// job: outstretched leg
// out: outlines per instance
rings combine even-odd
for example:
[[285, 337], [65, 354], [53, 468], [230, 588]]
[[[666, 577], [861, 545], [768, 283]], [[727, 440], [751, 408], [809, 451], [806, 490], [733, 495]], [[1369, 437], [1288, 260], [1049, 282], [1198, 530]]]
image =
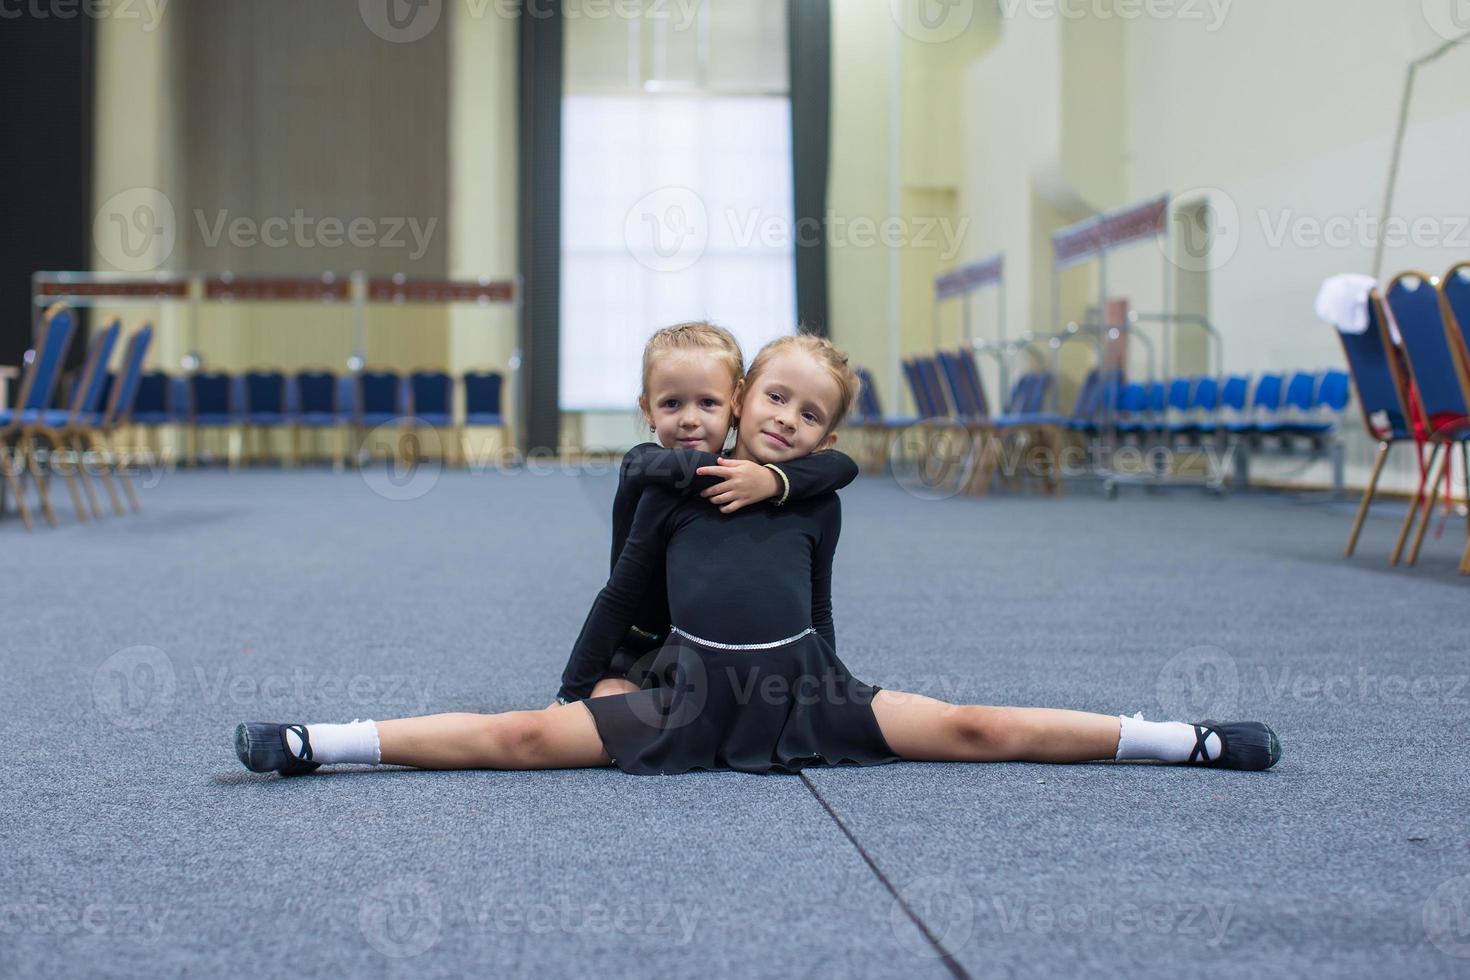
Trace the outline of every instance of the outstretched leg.
[[882, 690], [871, 704], [879, 727], [892, 750], [902, 758], [919, 761], [984, 762], [1015, 761], [1050, 763], [1143, 759], [1246, 770], [1268, 770], [1280, 759], [1281, 749], [1274, 731], [1259, 722], [1149, 722], [1138, 716], [1131, 718], [1060, 709], [953, 705], [920, 695]]
[[884, 690], [877, 693], [872, 706], [884, 738], [896, 754], [906, 759], [921, 761], [987, 762], [1016, 761], [1059, 763], [1113, 759], [1119, 743], [1120, 721], [1118, 717], [1071, 710], [954, 705], [920, 695]]
[[427, 769], [544, 769], [606, 766], [611, 764], [587, 707], [578, 703], [537, 710], [492, 714], [448, 713], [379, 722], [356, 722], [345, 725], [287, 725], [253, 722], [240, 725], [236, 732], [236, 752], [242, 763], [255, 772], [307, 773], [323, 764], [341, 763], [401, 765]]

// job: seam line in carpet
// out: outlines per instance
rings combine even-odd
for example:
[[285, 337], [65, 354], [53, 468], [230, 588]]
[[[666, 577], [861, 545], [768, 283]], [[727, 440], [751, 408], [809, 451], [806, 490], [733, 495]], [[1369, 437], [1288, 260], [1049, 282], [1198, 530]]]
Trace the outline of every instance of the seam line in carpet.
[[899, 906], [936, 951], [940, 960], [956, 980], [972, 980], [970, 974], [955, 958], [905, 900], [871, 855], [857, 839], [850, 828], [825, 798], [805, 772], [800, 772], [799, 776], [803, 783], [851, 843], [883, 886], [887, 889]]

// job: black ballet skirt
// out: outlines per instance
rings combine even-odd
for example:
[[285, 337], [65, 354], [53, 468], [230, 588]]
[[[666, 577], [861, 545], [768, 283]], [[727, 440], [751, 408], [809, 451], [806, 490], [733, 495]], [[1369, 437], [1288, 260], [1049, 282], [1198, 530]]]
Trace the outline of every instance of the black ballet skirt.
[[[585, 700], [609, 757], [624, 771], [641, 774], [677, 773], [695, 770], [734, 770], [757, 773], [795, 772], [809, 766], [874, 765], [897, 760], [878, 725], [871, 706], [878, 689], [855, 679], [837, 655], [830, 597], [831, 567], [841, 523], [839, 499], [832, 492], [777, 508], [750, 507], [727, 516], [700, 497], [683, 497], [659, 487], [649, 487], [642, 495], [628, 539], [611, 576], [584, 624], [563, 677], [562, 700]], [[665, 575], [674, 629], [633, 671], [641, 688], [635, 693], [592, 699], [589, 694], [623, 644], [651, 575]]]
[[809, 766], [874, 765], [896, 760], [876, 722], [870, 703], [878, 689], [855, 679], [818, 633], [812, 629], [787, 642], [765, 649], [724, 649], [675, 631], [642, 671], [643, 687], [637, 693], [585, 700], [608, 754], [619, 768], [633, 774], [664, 774], [703, 770], [732, 770], [754, 773], [792, 773]]

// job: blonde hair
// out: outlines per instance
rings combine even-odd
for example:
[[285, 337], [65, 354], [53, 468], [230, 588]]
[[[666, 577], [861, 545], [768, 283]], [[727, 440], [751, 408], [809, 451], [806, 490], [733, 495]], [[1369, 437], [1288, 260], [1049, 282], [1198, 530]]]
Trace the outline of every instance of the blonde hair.
[[642, 356], [642, 393], [647, 398], [650, 377], [653, 365], [658, 357], [676, 353], [704, 352], [724, 363], [730, 370], [735, 383], [739, 383], [744, 377], [744, 358], [738, 342], [728, 330], [705, 321], [691, 321], [672, 325], [656, 331], [648, 340]]
[[754, 387], [758, 378], [774, 356], [787, 351], [797, 351], [809, 355], [826, 369], [839, 387], [840, 399], [837, 411], [829, 421], [825, 435], [835, 430], [854, 408], [861, 386], [860, 378], [852, 368], [847, 355], [824, 337], [809, 333], [799, 333], [778, 338], [769, 342], [757, 353], [746, 375], [746, 392]]

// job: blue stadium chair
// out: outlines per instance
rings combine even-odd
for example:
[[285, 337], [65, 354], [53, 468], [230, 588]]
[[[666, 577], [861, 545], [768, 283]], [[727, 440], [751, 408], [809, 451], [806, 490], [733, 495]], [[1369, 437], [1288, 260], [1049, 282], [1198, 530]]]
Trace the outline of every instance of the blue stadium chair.
[[464, 424], [460, 429], [457, 440], [461, 460], [467, 459], [467, 448], [465, 444], [468, 426], [493, 427], [499, 431], [500, 449], [504, 453], [513, 449], [514, 442], [503, 403], [504, 381], [502, 374], [496, 371], [473, 371], [463, 374], [463, 385], [465, 404]]
[[[135, 514], [142, 509], [125, 467], [118, 466], [118, 449], [115, 444], [116, 432], [131, 421], [143, 380], [143, 364], [148, 356], [148, 345], [153, 344], [153, 324], [145, 323], [128, 337], [128, 342], [122, 350], [122, 365], [101, 415], [101, 421], [93, 431], [97, 450], [103, 456], [104, 466], [116, 473]], [[123, 513], [116, 494], [110, 481], [107, 486], [114, 510]]]
[[1462, 341], [1445, 314], [1448, 309], [1434, 280], [1420, 273], [1407, 272], [1393, 278], [1386, 293], [1387, 305], [1399, 329], [1431, 448], [1428, 464], [1422, 476], [1416, 506], [1410, 507], [1391, 561], [1398, 562], [1406, 534], [1420, 511], [1419, 503], [1426, 489], [1430, 492], [1422, 507], [1422, 522], [1406, 561], [1414, 565], [1440, 489], [1441, 472], [1448, 462], [1455, 444], [1470, 439], [1470, 419], [1466, 419], [1470, 397], [1465, 388], [1466, 365]]
[[[72, 391], [70, 406], [64, 409], [44, 409], [24, 425], [26, 440], [42, 439], [49, 444], [49, 458], [59, 465], [53, 465], [62, 475], [69, 491], [78, 521], [85, 522], [91, 517], [100, 517], [101, 506], [86, 465], [87, 433], [100, 422], [100, 401], [105, 370], [121, 330], [121, 323], [114, 317], [92, 337]], [[79, 471], [91, 511], [84, 502], [75, 476]], [[69, 450], [73, 458], [65, 459]]]
[[199, 455], [200, 430], [228, 430], [229, 441], [228, 458], [231, 468], [238, 468], [241, 448], [241, 431], [244, 391], [243, 378], [219, 372], [196, 372], [186, 379], [187, 402], [188, 410], [186, 417], [190, 427], [190, 443], [189, 462], [197, 466]]
[[361, 372], [354, 380], [351, 405], [354, 422], [353, 457], [361, 462], [369, 448], [366, 444], [367, 431], [391, 425], [395, 431], [391, 439], [395, 456], [403, 452], [408, 421], [408, 389], [405, 379], [395, 371], [381, 369]]
[[245, 431], [249, 461], [257, 461], [266, 456], [269, 448], [269, 430], [280, 428], [287, 424], [289, 416], [288, 392], [289, 386], [285, 375], [279, 371], [257, 371], [246, 372], [240, 382], [243, 393], [242, 420]]
[[48, 522], [55, 527], [57, 520], [50, 500], [48, 479], [29, 443], [24, 427], [36, 421], [50, 405], [76, 325], [75, 316], [65, 307], [57, 303], [45, 310], [32, 358], [27, 365], [20, 385], [14, 410], [0, 409], [0, 459], [7, 487], [16, 500], [18, 510], [27, 529], [33, 526], [29, 508], [25, 500], [21, 479], [27, 464], [37, 486], [38, 497]]
[[[1470, 366], [1470, 353], [1466, 353], [1470, 345], [1470, 262], [1462, 262], [1447, 270], [1441, 286], [1446, 324], [1457, 340], [1456, 346], [1463, 356], [1464, 363]], [[1467, 543], [1459, 568], [1460, 574], [1470, 574], [1470, 542]], [[1466, 473], [1470, 475], [1470, 454], [1462, 443], [1462, 461]]]
[[1259, 435], [1261, 424], [1269, 425], [1273, 422], [1280, 407], [1283, 382], [1281, 375], [1275, 374], [1265, 374], [1258, 379], [1245, 417], [1238, 421], [1227, 424], [1227, 431], [1234, 435], [1251, 438]]
[[[1220, 385], [1216, 378], [1205, 376], [1194, 380], [1184, 413], [1184, 418], [1169, 425], [1169, 431], [1172, 436], [1180, 437], [1189, 442], [1197, 442], [1216, 433], [1218, 422]], [[1171, 396], [1176, 390], [1175, 386], [1171, 385]]]
[[350, 378], [339, 380], [336, 375], [328, 371], [318, 369], [296, 372], [287, 389], [289, 418], [292, 424], [292, 457], [298, 462], [302, 457], [302, 438], [304, 431], [330, 429], [335, 432], [335, 445], [331, 453], [334, 468], [341, 470], [343, 463], [343, 447], [344, 425], [354, 415], [349, 404], [339, 403], [339, 398], [345, 387], [349, 398], [355, 389]]
[[1116, 428], [1120, 435], [1129, 436], [1137, 435], [1150, 430], [1154, 426], [1153, 415], [1149, 403], [1149, 387], [1141, 383], [1130, 382], [1124, 386], [1119, 396]]
[[412, 450], [416, 455], [420, 447], [416, 429], [426, 426], [435, 430], [441, 454], [447, 461], [453, 461], [456, 455], [453, 446], [461, 443], [454, 420], [454, 380], [448, 373], [435, 370], [417, 370], [406, 378], [408, 398], [405, 423], [409, 431], [416, 434], [411, 442]]

